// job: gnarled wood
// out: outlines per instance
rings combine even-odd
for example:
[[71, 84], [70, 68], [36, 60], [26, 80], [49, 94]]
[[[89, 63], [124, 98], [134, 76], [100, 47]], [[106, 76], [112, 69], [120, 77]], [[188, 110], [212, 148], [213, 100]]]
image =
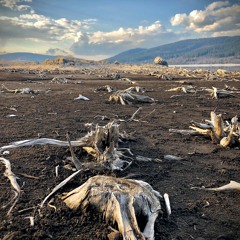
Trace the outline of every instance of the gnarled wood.
[[[113, 223], [117, 221], [118, 229], [124, 239], [149, 239], [154, 240], [154, 223], [161, 209], [159, 198], [162, 196], [147, 183], [142, 181], [129, 179], [118, 178], [98, 175], [91, 178], [81, 186], [62, 196], [61, 198], [67, 205], [70, 209], [77, 209], [79, 208], [85, 211], [89, 205], [96, 207], [101, 212], [102, 212], [108, 222]], [[145, 226], [142, 232], [139, 227], [137, 219], [139, 215], [146, 219]]]

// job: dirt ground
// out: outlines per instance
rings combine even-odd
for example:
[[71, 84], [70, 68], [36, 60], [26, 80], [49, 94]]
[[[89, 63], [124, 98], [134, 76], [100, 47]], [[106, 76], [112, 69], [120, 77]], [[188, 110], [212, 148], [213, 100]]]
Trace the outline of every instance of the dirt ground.
[[[123, 66], [118, 66], [118, 71], [123, 72], [123, 76], [132, 80], [137, 85], [153, 91], [142, 93], [157, 100], [153, 103], [138, 103], [130, 105], [124, 105], [109, 103], [108, 99], [111, 93], [95, 90], [107, 84], [117, 89], [125, 89], [131, 86], [127, 81], [117, 80], [107, 76], [99, 76], [99, 72], [91, 69], [83, 68], [79, 69], [47, 71], [44, 77], [33, 71], [16, 70], [4, 68], [0, 68], [0, 84], [4, 84], [9, 89], [21, 89], [27, 87], [36, 90], [42, 90], [37, 94], [30, 94], [12, 93], [2, 87], [0, 94], [0, 120], [1, 124], [0, 147], [9, 144], [14, 141], [44, 137], [65, 140], [67, 131], [72, 141], [87, 134], [88, 130], [84, 124], [89, 123], [104, 125], [111, 121], [128, 120], [139, 107], [143, 109], [134, 117], [140, 121], [120, 122], [120, 132], [126, 132], [132, 135], [132, 140], [123, 143], [124, 147], [130, 147], [134, 160], [137, 155], [162, 160], [158, 162], [153, 161], [147, 162], [134, 161], [130, 167], [124, 171], [104, 171], [91, 170], [85, 171], [72, 180], [55, 195], [51, 204], [55, 206], [56, 210], [46, 204], [39, 210], [39, 205], [46, 196], [57, 184], [74, 172], [64, 167], [66, 158], [70, 156], [70, 152], [67, 147], [45, 146], [37, 146], [9, 149], [10, 155], [1, 155], [11, 162], [12, 170], [18, 178], [18, 182], [22, 190], [20, 198], [11, 214], [6, 216], [11, 205], [4, 207], [14, 195], [9, 181], [3, 174], [5, 168], [3, 164], [0, 165], [0, 240], [21, 239], [107, 239], [107, 235], [111, 231], [102, 216], [94, 209], [89, 209], [88, 214], [83, 214], [79, 211], [72, 211], [59, 199], [58, 195], [69, 191], [82, 184], [90, 177], [101, 174], [137, 179], [145, 181], [162, 194], [168, 193], [170, 197], [172, 215], [168, 219], [164, 210], [165, 206], [162, 199], [163, 217], [158, 217], [155, 224], [155, 240], [183, 239], [181, 240], [195, 239], [201, 240], [208, 239], [235, 240], [240, 239], [240, 191], [212, 192], [200, 188], [205, 187], [217, 187], [227, 184], [231, 180], [240, 182], [240, 156], [239, 146], [224, 148], [212, 143], [210, 137], [196, 136], [186, 136], [170, 133], [168, 129], [189, 129], [191, 120], [201, 122], [205, 119], [210, 119], [210, 112], [214, 110], [222, 115], [224, 121], [229, 121], [236, 115], [240, 116], [240, 95], [224, 98], [214, 99], [205, 91], [200, 91], [196, 93], [170, 92], [164, 90], [180, 86], [184, 83], [198, 88], [203, 87], [210, 87], [224, 88], [226, 84], [231, 87], [240, 88], [240, 74], [220, 78], [190, 77], [184, 76], [170, 80], [159, 78], [144, 71], [123, 71]], [[66, 83], [51, 83], [51, 79], [62, 76], [71, 79]], [[88, 160], [86, 155], [79, 148], [74, 147], [75, 152], [83, 162]], [[182, 160], [165, 160], [163, 156], [169, 154], [182, 157]], [[73, 100], [80, 94], [87, 96], [91, 101]], [[29, 216], [34, 217], [34, 226], [30, 226]], [[55, 176], [55, 168], [59, 164], [59, 177]]]

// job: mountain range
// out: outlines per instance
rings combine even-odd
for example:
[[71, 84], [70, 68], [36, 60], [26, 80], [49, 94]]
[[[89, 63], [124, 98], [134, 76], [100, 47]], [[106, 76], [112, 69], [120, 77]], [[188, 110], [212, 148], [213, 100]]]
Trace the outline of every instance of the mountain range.
[[[139, 63], [152, 63], [155, 57], [159, 56], [168, 62], [168, 64], [208, 64], [219, 63], [217, 64], [226, 63], [240, 63], [240, 36], [233, 36], [231, 37], [221, 37], [209, 38], [193, 39], [178, 41], [173, 43], [167, 44], [152, 48], [147, 49], [145, 48], [141, 48], [131, 49], [104, 60], [104, 61], [109, 62], [130, 63], [130, 64]], [[0, 54], [0, 60], [7, 61], [22, 61], [41, 62], [47, 59], [54, 59], [58, 56], [38, 54], [23, 52], [17, 52], [15, 53]]]
[[41, 62], [47, 59], [54, 59], [58, 56], [47, 55], [41, 54], [30, 53], [26, 52], [14, 52], [16, 53], [12, 53], [0, 54], [0, 60], [7, 61], [24, 61], [37, 62]]
[[147, 49], [141, 48], [132, 49], [128, 50], [110, 58], [106, 59], [107, 62], [113, 62], [117, 61], [121, 63], [152, 63], [155, 57], [159, 56], [166, 60], [170, 64], [190, 64], [225, 63], [240, 63], [240, 36], [234, 36], [232, 37], [224, 37], [206, 38], [185, 40], [163, 45], [156, 47]]

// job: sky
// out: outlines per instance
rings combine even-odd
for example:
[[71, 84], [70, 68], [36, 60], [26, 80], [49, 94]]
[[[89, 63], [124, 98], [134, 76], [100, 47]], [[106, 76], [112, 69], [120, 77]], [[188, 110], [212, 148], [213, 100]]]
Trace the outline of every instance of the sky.
[[97, 60], [104, 59], [130, 49], [137, 48], [150, 48], [186, 39], [190, 39], [225, 36], [233, 36], [240, 35], [240, 0], [217, 1], [203, 0], [121, 0], [117, 1], [109, 0], [12, 0], [0, 0], [0, 53], [21, 52], [28, 52], [44, 54], [72, 56], [81, 58]]

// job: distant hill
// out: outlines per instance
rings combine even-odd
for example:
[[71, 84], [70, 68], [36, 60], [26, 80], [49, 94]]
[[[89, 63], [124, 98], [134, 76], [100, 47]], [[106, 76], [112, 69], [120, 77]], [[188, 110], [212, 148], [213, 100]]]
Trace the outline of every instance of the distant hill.
[[169, 44], [167, 44], [152, 48], [148, 49], [138, 48], [123, 52], [117, 55], [104, 60], [108, 62], [113, 62], [117, 61], [121, 63], [152, 63], [154, 58], [157, 56], [159, 56], [166, 60], [170, 64], [186, 64], [223, 63], [240, 63], [240, 36], [235, 36], [231, 37], [226, 37], [206, 38], [198, 39], [184, 40]]
[[57, 57], [55, 56], [47, 55], [31, 53], [23, 52], [18, 52], [14, 53], [0, 54], [0, 60], [9, 61], [26, 61], [37, 62], [41, 62], [47, 59], [54, 59]]

